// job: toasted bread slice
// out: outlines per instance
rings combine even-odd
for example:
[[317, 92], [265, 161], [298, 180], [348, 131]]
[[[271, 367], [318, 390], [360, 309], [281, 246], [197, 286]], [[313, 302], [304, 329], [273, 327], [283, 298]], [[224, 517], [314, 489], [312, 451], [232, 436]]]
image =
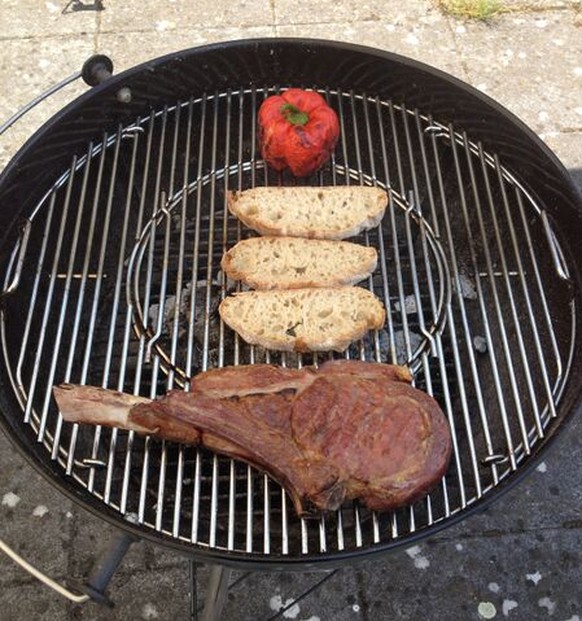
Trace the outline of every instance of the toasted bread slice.
[[258, 187], [240, 192], [231, 192], [228, 196], [227, 203], [229, 211], [241, 220], [245, 225], [263, 235], [287, 236], [338, 240], [354, 236], [363, 231], [377, 226], [384, 215], [388, 200], [387, 194], [382, 188], [365, 186], [343, 186], [311, 187]]
[[369, 291], [359, 287], [346, 286], [333, 288], [309, 288], [289, 290], [251, 291], [238, 293], [223, 300], [219, 308], [222, 319], [248, 343], [262, 346], [268, 349], [283, 351], [343, 351], [354, 341], [364, 336], [369, 330], [382, 328], [385, 321], [385, 311], [381, 302]]
[[222, 257], [221, 266], [229, 278], [236, 280], [240, 280], [250, 287], [256, 289], [282, 289], [316, 287], [334, 287], [356, 283], [364, 279], [377, 267], [377, 252], [374, 248], [349, 242], [286, 237], [265, 236], [247, 239], [239, 242]]

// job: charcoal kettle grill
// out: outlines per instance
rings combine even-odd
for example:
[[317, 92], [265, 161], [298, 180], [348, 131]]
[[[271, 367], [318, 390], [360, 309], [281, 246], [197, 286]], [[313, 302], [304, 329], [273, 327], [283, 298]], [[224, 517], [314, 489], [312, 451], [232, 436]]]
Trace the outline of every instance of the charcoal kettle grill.
[[[6, 434], [37, 469], [61, 491], [126, 533], [101, 575], [84, 590], [103, 600], [106, 584], [132, 538], [150, 539], [214, 566], [205, 619], [218, 618], [230, 567], [275, 570], [326, 568], [373, 557], [432, 534], [486, 506], [526, 474], [580, 406], [582, 387], [581, 330], [582, 200], [562, 165], [534, 133], [493, 100], [449, 75], [412, 60], [383, 51], [328, 41], [296, 39], [262, 39], [208, 45], [156, 59], [114, 76], [108, 58], [93, 57], [82, 73], [92, 88], [53, 117], [19, 151], [0, 176], [0, 341], [0, 420]], [[122, 431], [64, 423], [51, 396], [52, 385], [64, 382], [92, 384], [154, 398], [172, 388], [187, 387], [189, 378], [210, 367], [265, 362], [289, 366], [316, 364], [329, 356], [278, 353], [247, 345], [219, 321], [218, 302], [238, 287], [220, 271], [220, 256], [238, 240], [252, 234], [225, 210], [225, 193], [258, 185], [377, 185], [387, 190], [390, 204], [381, 225], [354, 240], [378, 248], [379, 267], [364, 284], [385, 303], [387, 325], [346, 350], [345, 357], [409, 365], [417, 386], [435, 396], [449, 420], [454, 452], [447, 475], [426, 499], [390, 513], [375, 514], [354, 500], [315, 521], [298, 518], [280, 485], [248, 465], [205, 450], [163, 442]], [[338, 113], [342, 135], [329, 164], [310, 178], [298, 180], [267, 168], [257, 149], [256, 113], [263, 98], [292, 86], [318, 90]]]

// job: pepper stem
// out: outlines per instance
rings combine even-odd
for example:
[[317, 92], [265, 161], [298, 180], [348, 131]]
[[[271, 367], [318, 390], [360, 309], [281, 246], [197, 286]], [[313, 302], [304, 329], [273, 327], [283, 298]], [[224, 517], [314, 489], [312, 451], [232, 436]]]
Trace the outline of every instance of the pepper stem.
[[297, 107], [290, 103], [286, 103], [281, 106], [280, 111], [287, 121], [294, 125], [304, 126], [308, 122], [309, 118], [308, 114], [304, 112], [299, 110]]

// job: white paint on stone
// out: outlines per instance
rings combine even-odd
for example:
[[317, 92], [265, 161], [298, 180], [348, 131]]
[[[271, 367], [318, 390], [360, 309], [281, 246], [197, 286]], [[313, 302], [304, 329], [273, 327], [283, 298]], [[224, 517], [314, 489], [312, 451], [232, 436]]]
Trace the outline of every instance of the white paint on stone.
[[404, 39], [407, 44], [415, 46], [419, 45], [419, 40], [417, 36], [413, 33], [411, 32]]
[[538, 600], [538, 605], [543, 608], [546, 608], [550, 616], [554, 614], [556, 607], [556, 603], [553, 601], [548, 597], [543, 597]]
[[269, 603], [271, 610], [276, 612], [290, 605], [289, 609], [283, 612], [283, 618], [294, 619], [300, 614], [300, 608], [298, 604], [293, 604], [294, 599], [286, 599], [285, 602], [280, 594], [276, 594], [271, 597]]
[[420, 546], [412, 546], [405, 551], [411, 559], [413, 559], [414, 564], [417, 569], [426, 569], [430, 566], [430, 562], [427, 557], [422, 554]]
[[148, 620], [157, 619], [159, 618], [159, 613], [157, 609], [153, 604], [148, 602], [142, 607], [142, 611], [141, 615], [142, 619]]
[[164, 32], [175, 28], [175, 24], [173, 22], [166, 20], [161, 20], [157, 22], [156, 21], [155, 27], [156, 31], [160, 32]]
[[[474, 282], [470, 277], [463, 273], [459, 273], [459, 280], [460, 292], [464, 299], [477, 299], [477, 293]], [[477, 88], [485, 92], [487, 90], [487, 86], [483, 84], [477, 86]]]
[[506, 64], [508, 64], [514, 57], [514, 51], [510, 48], [508, 48], [503, 51], [503, 58]]
[[505, 617], [508, 617], [511, 610], [518, 607], [518, 603], [517, 602], [513, 600], [505, 599], [502, 604], [502, 612]]
[[32, 515], [36, 517], [42, 517], [47, 513], [49, 512], [49, 509], [44, 505], [39, 505], [33, 510]]
[[271, 610], [275, 611], [279, 611], [283, 606], [282, 598], [280, 594], [275, 594], [270, 598], [269, 603]]
[[2, 501], [2, 505], [6, 506], [10, 508], [14, 508], [21, 501], [20, 497], [12, 492], [9, 492], [3, 495]]
[[[287, 610], [283, 613], [283, 617], [287, 619], [296, 619], [300, 613], [300, 609], [299, 605], [295, 603]], [[288, 603], [285, 604], [286, 606], [290, 604], [292, 600], [288, 600]]]
[[542, 578], [541, 572], [537, 571], [535, 573], [531, 574], [526, 574], [526, 579], [532, 582], [537, 586], [537, 585], [540, 581]]
[[492, 602], [480, 602], [478, 606], [478, 613], [480, 617], [487, 620], [492, 619], [496, 616], [497, 612], [496, 608]]

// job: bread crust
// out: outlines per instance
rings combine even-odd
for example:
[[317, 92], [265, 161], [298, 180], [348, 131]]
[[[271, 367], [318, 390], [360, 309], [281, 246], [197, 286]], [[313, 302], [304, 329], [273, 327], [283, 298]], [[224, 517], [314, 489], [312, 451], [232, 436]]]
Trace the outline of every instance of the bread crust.
[[[342, 352], [353, 342], [363, 337], [368, 331], [383, 328], [387, 316], [381, 301], [373, 294], [364, 288], [348, 286], [324, 289], [305, 289], [270, 291], [250, 291], [237, 293], [224, 299], [219, 306], [219, 313], [224, 322], [235, 331], [248, 343], [279, 351], [294, 351], [304, 353], [311, 351], [331, 351]], [[276, 319], [280, 328], [274, 329], [264, 311], [264, 306], [275, 310], [275, 314], [292, 307], [292, 298], [299, 301], [296, 307], [301, 307], [301, 318], [298, 323], [296, 316], [291, 316], [291, 311], [288, 319]], [[329, 303], [328, 307], [333, 309], [330, 314], [327, 328], [319, 330], [313, 328], [313, 324], [319, 321], [317, 304], [323, 300]], [[354, 314], [344, 313], [350, 301], [358, 308]], [[247, 321], [246, 315], [252, 311], [254, 321]]]
[[[364, 231], [378, 226], [384, 215], [389, 197], [383, 188], [368, 186], [334, 186], [312, 187], [303, 186], [295, 188], [277, 187], [259, 187], [241, 191], [232, 191], [227, 194], [227, 209], [248, 227], [263, 235], [302, 237], [310, 239], [321, 239], [340, 240], [355, 236]], [[284, 218], [275, 223], [269, 221], [255, 201], [257, 196], [267, 197], [275, 205], [279, 204], [282, 210], [291, 208], [282, 202], [288, 195], [290, 190], [298, 191], [311, 200], [320, 195], [324, 197], [333, 194], [349, 196], [355, 193], [357, 198], [353, 199], [361, 207], [362, 202], [366, 203], [365, 215], [357, 217], [355, 208], [351, 223], [338, 226], [338, 219], [330, 215], [330, 226], [316, 226], [296, 221], [285, 222]]]
[[[321, 240], [272, 236], [252, 238], [240, 241], [223, 255], [220, 266], [230, 279], [241, 281], [251, 288], [260, 290], [279, 289], [291, 289], [315, 287], [335, 287], [355, 284], [365, 279], [376, 269], [378, 256], [375, 248], [344, 241]], [[335, 265], [333, 270], [328, 276], [317, 269], [317, 265], [311, 265], [303, 272], [298, 272], [291, 264], [301, 261], [305, 262], [308, 255], [315, 261], [328, 262], [335, 252]], [[265, 253], [272, 252], [272, 258], [269, 265], [260, 264], [261, 252], [266, 247]], [[294, 250], [289, 250], [292, 242]]]

